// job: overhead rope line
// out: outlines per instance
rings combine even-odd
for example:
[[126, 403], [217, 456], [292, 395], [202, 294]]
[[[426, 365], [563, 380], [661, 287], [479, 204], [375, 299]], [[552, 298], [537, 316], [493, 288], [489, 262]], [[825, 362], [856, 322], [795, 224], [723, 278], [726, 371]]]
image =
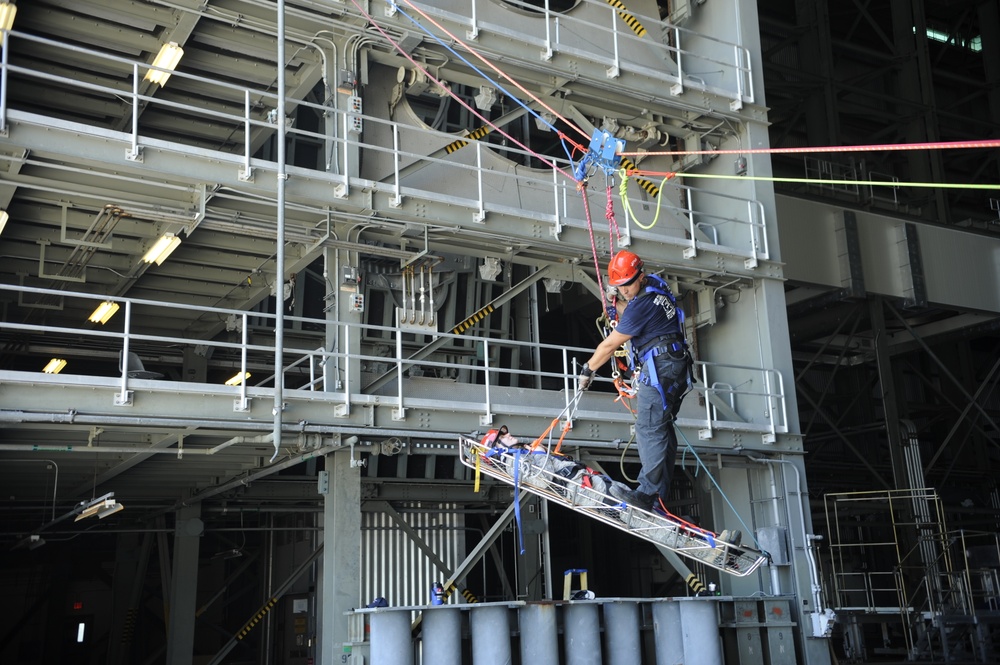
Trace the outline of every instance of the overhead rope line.
[[898, 181], [886, 181], [839, 179], [799, 178], [767, 176], [756, 176], [694, 173], [688, 172], [665, 172], [637, 171], [628, 173], [629, 176], [641, 174], [647, 176], [662, 176], [705, 179], [740, 180], [808, 184], [816, 184], [858, 186], [856, 185], [926, 188], [985, 190], [1000, 189], [1000, 183], [977, 184], [973, 183], [910, 182]]
[[394, 40], [356, 0], [351, 0], [352, 4], [393, 47], [408, 60], [423, 74], [467, 110], [527, 153], [537, 158], [542, 162], [569, 178], [574, 179], [571, 175], [559, 167], [544, 156], [530, 149], [514, 137], [493, 123], [451, 90], [435, 77]]
[[620, 152], [620, 156], [644, 156], [721, 155], [764, 154], [846, 153], [851, 152], [869, 152], [958, 149], [987, 148], [1000, 148], [1000, 139], [984, 139], [971, 141], [933, 142], [898, 144], [883, 144], [840, 146], [773, 148], [677, 151]]
[[635, 224], [644, 230], [649, 230], [653, 228], [658, 220], [662, 208], [661, 203], [662, 192], [667, 181], [677, 174], [667, 174], [663, 179], [660, 185], [656, 190], [656, 211], [653, 220], [647, 226], [638, 220], [633, 211], [627, 194], [627, 190], [630, 172], [627, 168], [623, 167], [619, 172], [621, 183], [619, 187], [619, 196], [627, 219], [631, 219]]

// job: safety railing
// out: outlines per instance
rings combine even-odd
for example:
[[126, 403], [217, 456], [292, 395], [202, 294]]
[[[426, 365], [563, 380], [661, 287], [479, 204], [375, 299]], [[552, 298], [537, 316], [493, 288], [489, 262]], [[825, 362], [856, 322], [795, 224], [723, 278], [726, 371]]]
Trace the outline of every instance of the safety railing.
[[[252, 341], [274, 324], [276, 315], [138, 299], [105, 296], [0, 284], [0, 293], [15, 292], [28, 297], [59, 296], [65, 309], [81, 311], [80, 327], [60, 327], [8, 320], [0, 322], [0, 337], [23, 333], [45, 335], [47, 349], [62, 344], [73, 363], [72, 347], [81, 348], [78, 359], [93, 357], [97, 348], [110, 360], [140, 348], [148, 358], [173, 353], [173, 364], [181, 365], [180, 348], [201, 347], [213, 358], [207, 383], [222, 394], [235, 394], [237, 410], [247, 410], [248, 386], [259, 392], [281, 386], [285, 400], [330, 400], [334, 416], [348, 416], [353, 403], [390, 404], [400, 418], [412, 407], [478, 414], [481, 424], [490, 424], [496, 415], [529, 415], [552, 418], [568, 411], [575, 396], [579, 364], [593, 352], [589, 349], [451, 333], [413, 334], [395, 327], [285, 316], [286, 325], [302, 324], [337, 342], [332, 349], [308, 344], [283, 346], [284, 365], [276, 371], [274, 345]], [[708, 402], [712, 393], [726, 393], [736, 415], [723, 424], [727, 429], [776, 433], [787, 432], [786, 424], [773, 413], [785, 414], [785, 397], [774, 370], [698, 362], [695, 370], [702, 379], [692, 387], [697, 397], [688, 397], [678, 419], [681, 425], [710, 429], [719, 425], [710, 409], [699, 416], [698, 401]], [[219, 321], [234, 317], [240, 340], [203, 339], [192, 336], [154, 334], [153, 321], [167, 317], [208, 318]], [[580, 405], [581, 418], [597, 418], [626, 423], [632, 417], [611, 399], [604, 401], [591, 398]], [[106, 299], [124, 308], [120, 331], [86, 324], [86, 313]], [[553, 359], [543, 368], [522, 369], [503, 361], [513, 353]], [[116, 404], [126, 404], [136, 382], [123, 362]], [[383, 382], [376, 388], [358, 378], [362, 365], [381, 370]], [[723, 390], [713, 377], [752, 376], [737, 390]], [[413, 378], [446, 379], [446, 395], [428, 394], [427, 384]], [[611, 389], [610, 379], [599, 377], [590, 395]], [[433, 340], [435, 351], [425, 356], [415, 353]], [[39, 377], [47, 357], [38, 356], [38, 369], [28, 373]], [[233, 385], [222, 384], [233, 375], [247, 378]], [[533, 392], [511, 396], [511, 390], [524, 386]], [[170, 390], [169, 382], [163, 381], [160, 388]]]
[[[337, 135], [288, 126], [285, 131], [288, 138], [314, 142], [329, 148], [321, 169], [308, 169], [309, 176], [329, 183], [336, 198], [346, 199], [354, 188], [388, 194], [391, 206], [399, 206], [404, 197], [445, 204], [469, 211], [471, 221], [484, 222], [492, 213], [549, 224], [551, 236], [557, 240], [563, 227], [588, 228], [587, 210], [576, 182], [570, 176], [574, 167], [568, 159], [551, 157], [552, 170], [525, 168], [492, 168], [497, 159], [509, 166], [510, 159], [484, 141], [467, 141], [474, 146], [468, 158], [450, 154], [448, 159], [431, 157], [427, 153], [455, 142], [456, 136], [413, 125], [383, 119], [352, 110], [284, 99], [301, 111], [310, 110], [323, 117], [332, 116]], [[143, 95], [138, 84], [150, 65], [75, 45], [13, 31], [8, 34], [0, 59], [0, 130], [9, 122], [8, 87], [25, 78], [127, 103], [131, 110], [130, 131], [122, 134], [126, 159], [138, 160], [147, 141], [141, 115], [157, 108], [217, 125], [235, 137], [233, 151], [226, 153], [242, 181], [253, 179], [255, 170], [278, 172], [275, 163], [251, 158], [251, 135], [257, 133], [256, 141], [279, 130], [267, 110], [282, 106], [278, 96], [269, 90], [251, 88], [177, 71], [171, 77], [216, 91], [219, 102], [213, 109], [175, 101], [167, 94]], [[697, 191], [698, 209], [692, 204], [695, 189], [682, 187], [688, 206], [683, 209], [664, 204], [677, 219], [673, 233], [656, 228], [655, 240], [686, 247], [682, 255], [692, 259], [700, 249], [743, 257], [749, 269], [768, 258], [763, 207], [758, 201], [707, 191]], [[11, 57], [27, 41], [49, 48], [53, 56], [102, 62], [108, 71], [120, 70], [129, 80], [128, 88], [103, 86], [82, 77], [78, 80], [9, 63]], [[391, 166], [390, 173], [347, 177], [359, 165], [352, 162], [362, 150], [374, 161], [380, 153]], [[422, 180], [419, 186], [406, 186], [403, 169], [430, 166], [454, 176]], [[168, 146], [157, 141], [158, 149], [186, 151], [183, 136], [171, 135]], [[505, 145], [501, 152], [527, 163], [533, 154]], [[635, 187], [628, 198], [634, 208], [647, 206]], [[611, 194], [614, 209], [623, 210], [616, 187]], [[712, 225], [711, 240], [694, 231]], [[357, 122], [377, 131], [354, 132]], [[642, 234], [625, 221], [626, 235]], [[107, 129], [95, 127], [95, 133], [107, 138]], [[290, 220], [288, 230], [294, 234], [294, 220]], [[385, 138], [367, 139], [369, 133]]]
[[[465, 0], [457, 4], [449, 0], [421, 2], [387, 0], [387, 12], [419, 17], [419, 12], [466, 26], [466, 33], [460, 36], [474, 46], [484, 40], [484, 33], [516, 39], [516, 43], [538, 48], [542, 60], [551, 61], [560, 53], [605, 66], [607, 78], [618, 81], [623, 74], [636, 74], [656, 79], [671, 96], [680, 96], [689, 88], [718, 95], [729, 100], [730, 110], [737, 110], [754, 101], [749, 52], [745, 47], [682, 27], [635, 11], [625, 3], [602, 2], [598, 0], [581, 0], [568, 9], [556, 9], [548, 2]], [[717, 83], [706, 82], [708, 76], [716, 77]]]

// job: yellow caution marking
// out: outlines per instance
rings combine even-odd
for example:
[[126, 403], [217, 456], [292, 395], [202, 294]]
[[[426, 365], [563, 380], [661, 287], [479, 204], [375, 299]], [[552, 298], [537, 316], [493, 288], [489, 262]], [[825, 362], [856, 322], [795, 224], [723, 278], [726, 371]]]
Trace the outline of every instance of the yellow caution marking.
[[466, 146], [472, 140], [478, 140], [487, 135], [492, 130], [488, 125], [477, 129], [470, 133], [467, 138], [470, 140], [457, 140], [445, 146], [445, 153], [450, 154]]
[[495, 308], [493, 305], [487, 305], [456, 326], [451, 331], [452, 334], [461, 334], [493, 312]]
[[[641, 178], [636, 178], [635, 180], [638, 185], [652, 197], [658, 196], [659, 190], [658, 186], [651, 181]], [[638, 170], [637, 165], [627, 158], [622, 157], [621, 162], [622, 167], [624, 167], [626, 171], [633, 171]]]
[[703, 592], [706, 588], [696, 574], [692, 573], [686, 578], [686, 582], [690, 589], [697, 594]]
[[252, 629], [277, 603], [279, 599], [271, 598], [241, 630], [236, 636], [240, 641], [249, 634]]
[[607, 0], [609, 5], [618, 10], [617, 14], [633, 31], [640, 38], [646, 36], [646, 30], [636, 17], [627, 12], [625, 5], [619, 0]]

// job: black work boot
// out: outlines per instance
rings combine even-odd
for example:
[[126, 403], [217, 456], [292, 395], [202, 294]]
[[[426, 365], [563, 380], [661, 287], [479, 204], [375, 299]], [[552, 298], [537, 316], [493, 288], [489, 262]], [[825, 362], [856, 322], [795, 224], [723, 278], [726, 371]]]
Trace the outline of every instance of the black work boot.
[[646, 511], [651, 510], [656, 496], [651, 494], [647, 494], [642, 492], [637, 489], [633, 490], [629, 489], [622, 485], [614, 484], [610, 490], [610, 494], [615, 498], [628, 504]]

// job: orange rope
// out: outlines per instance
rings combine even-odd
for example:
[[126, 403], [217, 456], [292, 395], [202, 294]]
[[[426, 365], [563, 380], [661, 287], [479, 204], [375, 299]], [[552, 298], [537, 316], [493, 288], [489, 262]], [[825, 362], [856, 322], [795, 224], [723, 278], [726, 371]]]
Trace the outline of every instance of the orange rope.
[[[535, 440], [529, 448], [529, 450], [534, 450], [542, 445], [542, 441], [548, 436], [559, 420], [557, 416], [550, 424], [542, 434], [537, 438]], [[562, 429], [560, 436], [552, 453], [560, 453], [562, 443], [567, 433], [571, 428], [571, 421], [567, 420]]]

